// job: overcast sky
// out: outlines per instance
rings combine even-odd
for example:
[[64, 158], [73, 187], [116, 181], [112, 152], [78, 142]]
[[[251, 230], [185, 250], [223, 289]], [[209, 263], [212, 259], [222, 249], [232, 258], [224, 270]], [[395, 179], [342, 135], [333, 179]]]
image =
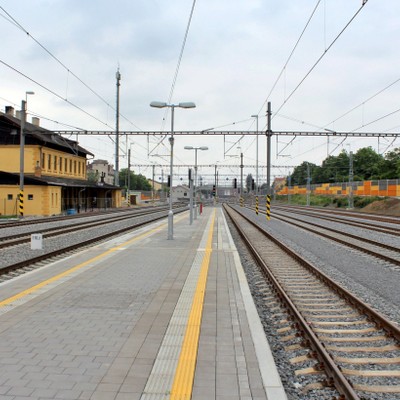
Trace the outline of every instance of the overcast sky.
[[[255, 118], [250, 115], [259, 114], [259, 129], [265, 129], [266, 100], [271, 101], [273, 114], [272, 127], [274, 131], [316, 131], [325, 128], [338, 131], [397, 132], [400, 128], [400, 83], [400, 56], [400, 2], [396, 0], [369, 0], [331, 48], [331, 43], [362, 6], [362, 0], [197, 0], [171, 101], [175, 103], [194, 101], [196, 109], [175, 109], [175, 130], [256, 130]], [[18, 110], [27, 90], [36, 94], [28, 97], [28, 111], [42, 116], [41, 125], [52, 130], [69, 130], [71, 126], [87, 130], [115, 130], [116, 85], [115, 74], [119, 66], [121, 75], [120, 98], [120, 130], [138, 131], [170, 130], [170, 113], [148, 106], [151, 101], [168, 101], [193, 4], [193, 0], [117, 0], [113, 2], [101, 0], [0, 0], [0, 21], [1, 48], [0, 81], [0, 109], [13, 104]], [[356, 151], [359, 147], [372, 146], [381, 152], [400, 146], [400, 140], [350, 138], [346, 140], [306, 137], [281, 137], [272, 138], [272, 164], [282, 167], [272, 169], [272, 176], [282, 176], [304, 161], [320, 164], [328, 153], [337, 155], [342, 149]], [[198, 164], [221, 164], [219, 178], [224, 180], [239, 171], [239, 154], [244, 153], [244, 164], [256, 164], [256, 136], [236, 137], [208, 136], [176, 136], [174, 163], [188, 165], [194, 163], [194, 152], [183, 149], [185, 145], [208, 146], [209, 150], [198, 153]], [[169, 144], [167, 138], [159, 145], [160, 137], [136, 137], [129, 138], [134, 169], [150, 177], [150, 168], [134, 166], [138, 164], [168, 164]], [[79, 142], [99, 159], [106, 159], [114, 164], [114, 144], [108, 136], [79, 137]], [[265, 180], [266, 142], [264, 136], [259, 138], [260, 183]], [[316, 11], [283, 73], [283, 68], [318, 2]], [[125, 138], [121, 140], [120, 169], [127, 166]], [[214, 168], [199, 168], [199, 174], [211, 182]], [[174, 172], [185, 180], [188, 167], [178, 167]], [[306, 74], [327, 49], [326, 55], [306, 78]], [[391, 87], [369, 100], [374, 95], [392, 83]], [[10, 22], [10, 16], [24, 29]], [[161, 175], [161, 168], [157, 167], [156, 178]], [[244, 172], [255, 175], [255, 169]], [[344, 117], [340, 117], [360, 105]]]

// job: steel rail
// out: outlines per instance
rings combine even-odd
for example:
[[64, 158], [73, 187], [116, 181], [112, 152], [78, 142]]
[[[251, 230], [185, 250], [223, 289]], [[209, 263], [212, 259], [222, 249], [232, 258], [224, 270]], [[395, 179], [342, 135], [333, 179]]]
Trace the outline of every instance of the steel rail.
[[[64, 247], [64, 248], [55, 250], [51, 252], [35, 257], [4, 267], [0, 269], [0, 275], [5, 274], [18, 269], [52, 258], [56, 257], [62, 254], [70, 252], [86, 246], [91, 245], [97, 242], [105, 240], [115, 236], [132, 230], [150, 223], [167, 217], [164, 213], [163, 215], [155, 217], [150, 220], [139, 222], [131, 226], [119, 229], [118, 230], [101, 235], [95, 238], [89, 239], [80, 243]], [[187, 207], [183, 207], [181, 210], [176, 210], [175, 213], [187, 211]]]
[[332, 382], [342, 396], [342, 399], [353, 400], [361, 400], [353, 388], [312, 330], [297, 308], [285, 292], [280, 284], [269, 269], [267, 265], [245, 234], [238, 223], [232, 215], [232, 211], [229, 210], [228, 207], [236, 212], [248, 221], [252, 225], [258, 229], [283, 250], [287, 252], [288, 248], [279, 241], [260, 228], [244, 215], [238, 211], [229, 206], [224, 205], [224, 208], [235, 226], [246, 245], [261, 268], [265, 276], [273, 285], [278, 292], [278, 297], [285, 303], [291, 314], [298, 322], [296, 326], [304, 335], [308, 339], [308, 343], [315, 352], [320, 362], [319, 368], [323, 369], [331, 380], [326, 382], [326, 386], [331, 386]]

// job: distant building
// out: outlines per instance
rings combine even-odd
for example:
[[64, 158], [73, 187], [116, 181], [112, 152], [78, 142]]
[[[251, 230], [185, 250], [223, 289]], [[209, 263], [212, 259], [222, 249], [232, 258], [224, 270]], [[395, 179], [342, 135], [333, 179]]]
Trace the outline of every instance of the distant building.
[[172, 190], [172, 200], [175, 201], [180, 201], [185, 200], [189, 201], [190, 197], [190, 190], [188, 186], [184, 185], [178, 185], [180, 186], [173, 187]]
[[111, 165], [105, 160], [94, 160], [87, 165], [87, 171], [89, 179], [93, 179], [96, 182], [101, 182], [113, 185], [114, 183], [115, 169], [114, 171], [113, 165]]

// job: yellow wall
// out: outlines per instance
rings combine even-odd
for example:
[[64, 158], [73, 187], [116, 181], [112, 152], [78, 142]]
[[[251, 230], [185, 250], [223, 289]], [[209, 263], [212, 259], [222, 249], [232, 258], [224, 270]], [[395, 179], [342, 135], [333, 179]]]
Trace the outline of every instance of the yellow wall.
[[[33, 215], [41, 215], [46, 216], [61, 213], [61, 187], [51, 186], [44, 186], [24, 185], [24, 216]], [[0, 185], [0, 215], [14, 215], [18, 214], [18, 202], [19, 186], [13, 185]]]
[[[42, 175], [47, 176], [53, 176], [86, 180], [86, 158], [77, 156], [48, 148], [39, 146], [25, 146], [24, 151], [24, 172], [27, 174], [34, 174], [36, 166], [40, 166]], [[0, 148], [0, 170], [17, 174], [20, 170], [20, 149], [19, 145], [7, 145]]]

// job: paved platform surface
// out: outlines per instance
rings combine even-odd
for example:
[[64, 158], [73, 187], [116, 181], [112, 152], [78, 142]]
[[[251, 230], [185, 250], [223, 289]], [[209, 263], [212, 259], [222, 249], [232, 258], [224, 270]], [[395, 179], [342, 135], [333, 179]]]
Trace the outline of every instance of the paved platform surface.
[[220, 400], [251, 399], [286, 400], [285, 395], [248, 288], [238, 255], [221, 209], [208, 207], [190, 226], [188, 212], [174, 217], [174, 240], [168, 240], [165, 221], [120, 237], [0, 285], [0, 400], [80, 399], [104, 400], [169, 399]]

